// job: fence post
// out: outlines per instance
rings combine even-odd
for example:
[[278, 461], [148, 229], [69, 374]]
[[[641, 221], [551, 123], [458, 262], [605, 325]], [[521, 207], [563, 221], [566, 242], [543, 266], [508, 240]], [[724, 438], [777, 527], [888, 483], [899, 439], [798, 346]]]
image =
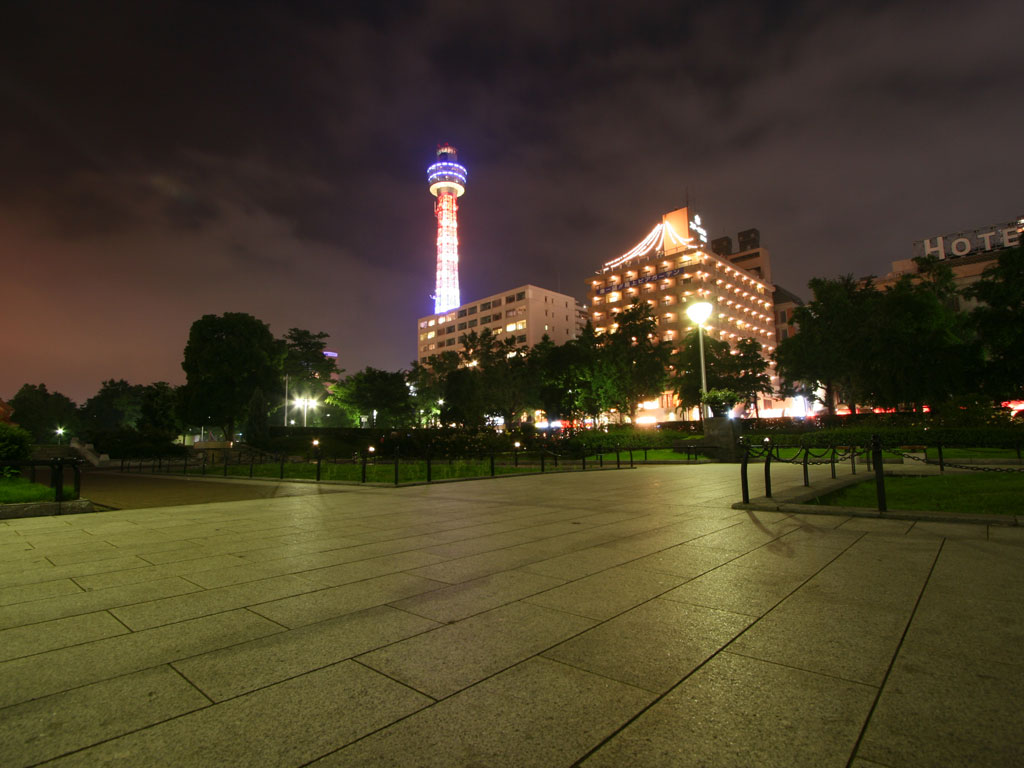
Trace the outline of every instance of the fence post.
[[876, 435], [872, 435], [872, 443], [871, 454], [875, 472], [877, 501], [877, 506], [879, 511], [883, 512], [887, 511], [885, 487], [884, 480], [883, 461], [880, 436]]
[[207, 452], [203, 450], [202, 457], [201, 473], [204, 477], [206, 474]]
[[230, 448], [224, 448], [224, 459], [223, 476], [227, 477], [228, 473], [229, 453]]
[[615, 447], [616, 451], [616, 468], [621, 470], [621, 466], [620, 449], [617, 443]]
[[367, 456], [365, 452], [362, 454], [361, 467], [361, 483], [365, 483], [367, 474]]
[[187, 476], [188, 460], [188, 451], [186, 450], [184, 454], [183, 463], [183, 475]]
[[397, 486], [399, 483], [399, 448], [396, 447], [394, 457], [394, 484]]
[[644, 462], [646, 463], [648, 460], [648, 448], [646, 447], [642, 450], [644, 450]]
[[851, 466], [851, 474], [856, 474], [856, 446], [851, 444], [849, 447], [850, 448]]
[[750, 500], [748, 478], [747, 471], [749, 459], [749, 446], [744, 443], [743, 446], [743, 457], [741, 463], [741, 481], [742, 497], [743, 503], [749, 503]]
[[254, 473], [254, 462], [255, 454], [250, 453], [250, 458], [249, 477], [252, 478]]
[[804, 447], [804, 452], [802, 464], [803, 472], [803, 483], [805, 487], [809, 487], [809, 475], [808, 471], [809, 455], [809, 448]]
[[582, 471], [586, 471], [586, 451], [585, 446], [582, 451]]
[[427, 483], [432, 483], [432, 473], [431, 454], [429, 448], [426, 452], [426, 477]]
[[71, 465], [73, 470], [74, 492], [76, 498], [79, 498], [81, 494], [81, 474], [78, 461], [74, 461]]
[[939, 460], [940, 473], [944, 473], [944, 460], [942, 444], [940, 439], [937, 445], [938, 454]]
[[764, 478], [765, 482], [765, 497], [772, 498], [771, 477], [772, 446], [770, 438], [764, 438], [765, 452]]
[[55, 501], [59, 503], [63, 501], [63, 459], [57, 458], [51, 462], [51, 484], [54, 489], [55, 497]]
[[[541, 473], [545, 473], [545, 452], [542, 450], [540, 454], [541, 469]], [[585, 455], [584, 457], [584, 470], [585, 468]]]
[[493, 477], [495, 476], [495, 457], [493, 452], [489, 456], [490, 470], [490, 476]]
[[831, 472], [831, 479], [836, 479], [836, 447], [834, 444], [830, 446], [831, 450], [830, 458]]
[[628, 449], [629, 457], [629, 462], [630, 468], [634, 468], [633, 455], [632, 447]]
[[321, 467], [322, 455], [319, 446], [316, 450], [316, 482], [320, 483], [321, 479]]

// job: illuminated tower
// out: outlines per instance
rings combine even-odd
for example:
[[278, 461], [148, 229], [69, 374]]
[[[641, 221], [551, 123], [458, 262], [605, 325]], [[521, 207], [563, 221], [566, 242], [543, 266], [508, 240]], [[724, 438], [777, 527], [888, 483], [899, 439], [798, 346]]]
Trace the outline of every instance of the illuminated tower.
[[429, 191], [436, 197], [435, 210], [437, 221], [437, 264], [436, 268], [435, 313], [442, 313], [460, 306], [460, 296], [458, 278], [458, 247], [457, 198], [464, 194], [467, 175], [466, 168], [457, 162], [457, 150], [449, 144], [443, 144], [437, 150], [438, 161], [428, 168]]

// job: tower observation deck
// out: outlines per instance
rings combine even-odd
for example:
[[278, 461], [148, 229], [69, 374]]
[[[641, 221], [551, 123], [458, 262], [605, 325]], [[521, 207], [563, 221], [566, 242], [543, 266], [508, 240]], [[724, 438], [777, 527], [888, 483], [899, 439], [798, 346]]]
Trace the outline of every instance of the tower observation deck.
[[442, 144], [437, 151], [437, 162], [428, 168], [429, 192], [436, 197], [435, 214], [437, 221], [437, 261], [436, 266], [435, 313], [442, 313], [460, 306], [460, 296], [458, 278], [458, 247], [457, 198], [464, 194], [467, 176], [467, 169], [457, 162], [457, 150], [449, 144]]

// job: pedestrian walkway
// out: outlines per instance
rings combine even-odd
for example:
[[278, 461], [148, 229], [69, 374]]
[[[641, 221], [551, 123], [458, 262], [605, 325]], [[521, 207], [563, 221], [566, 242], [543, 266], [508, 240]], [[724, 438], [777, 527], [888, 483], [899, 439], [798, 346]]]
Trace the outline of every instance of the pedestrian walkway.
[[[610, 766], [1004, 766], [1024, 764], [1019, 708], [1024, 689], [1020, 649], [1024, 633], [1024, 529], [731, 509], [740, 496], [735, 465], [701, 465], [525, 477], [398, 488], [348, 487], [337, 493], [0, 522], [0, 762], [5, 766], [516, 766], [604, 768]], [[782, 492], [801, 483], [800, 467], [778, 466], [772, 482]]]

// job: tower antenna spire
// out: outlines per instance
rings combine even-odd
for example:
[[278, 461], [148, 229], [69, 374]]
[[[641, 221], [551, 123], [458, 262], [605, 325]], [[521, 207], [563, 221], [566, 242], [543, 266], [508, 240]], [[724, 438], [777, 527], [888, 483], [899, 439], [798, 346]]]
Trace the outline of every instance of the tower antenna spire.
[[458, 277], [458, 245], [457, 198], [464, 194], [467, 177], [467, 169], [457, 161], [457, 150], [447, 143], [437, 146], [437, 162], [428, 168], [429, 192], [436, 197], [435, 214], [437, 221], [437, 249], [435, 303], [435, 315], [460, 307], [460, 295]]

